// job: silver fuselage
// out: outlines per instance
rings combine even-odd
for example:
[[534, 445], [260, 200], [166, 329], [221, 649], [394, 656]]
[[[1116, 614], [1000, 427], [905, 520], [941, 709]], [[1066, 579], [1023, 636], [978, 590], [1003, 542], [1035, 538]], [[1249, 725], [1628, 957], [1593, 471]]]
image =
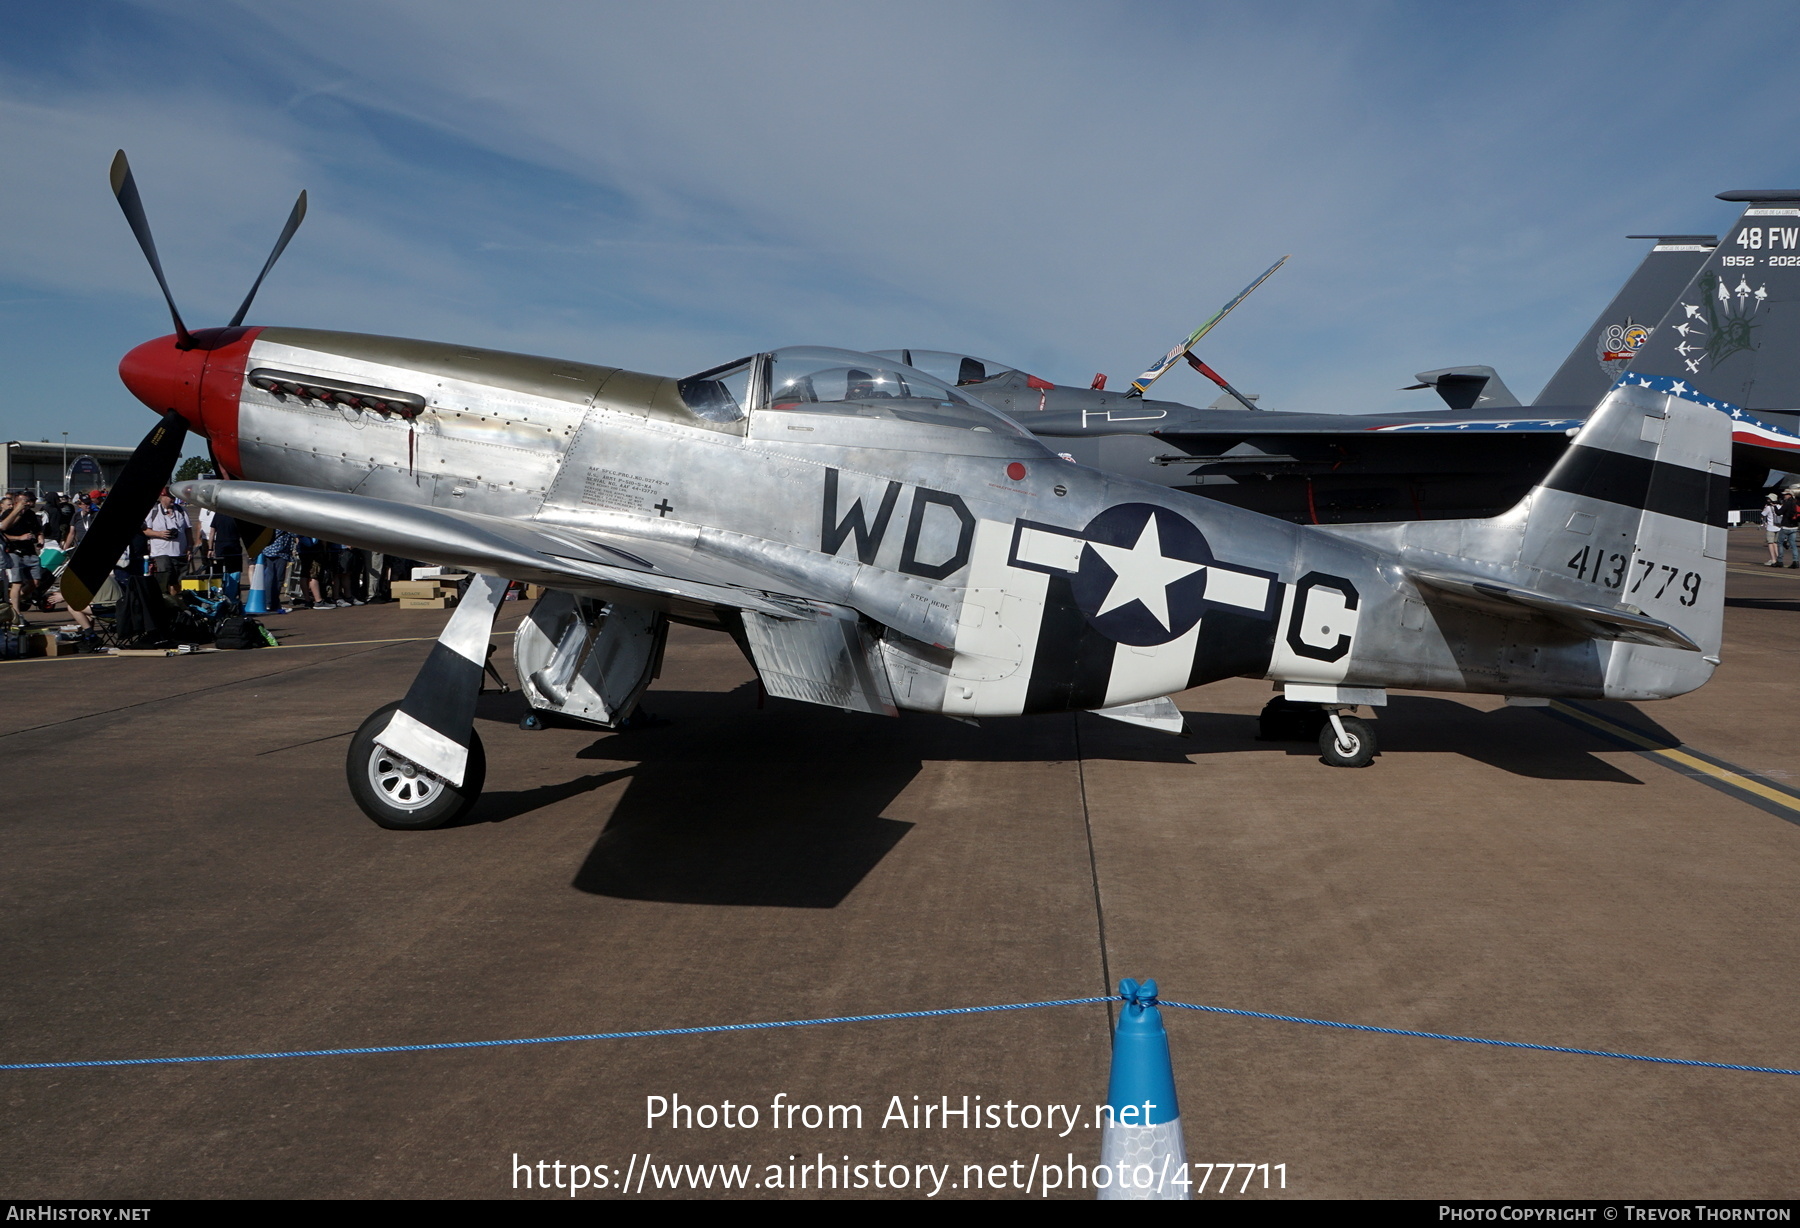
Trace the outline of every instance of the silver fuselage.
[[[1616, 657], [1664, 658], [1685, 691], [1711, 672], [1693, 653], [1600, 642], [1538, 621], [1425, 601], [1399, 565], [1402, 555], [1445, 556], [1501, 581], [1588, 600], [1593, 583], [1521, 564], [1525, 515], [1442, 523], [1361, 541], [1070, 463], [1027, 436], [758, 407], [740, 422], [709, 422], [687, 409], [672, 379], [581, 363], [349, 333], [267, 327], [250, 344], [232, 442], [218, 450], [236, 478], [420, 504], [605, 540], [622, 535], [702, 558], [720, 584], [849, 606], [880, 627], [880, 649], [898, 707], [966, 716], [1100, 708], [1138, 702], [1234, 675], [1341, 686], [1637, 698]], [[296, 374], [419, 397], [423, 406], [413, 418], [264, 389], [251, 379], [258, 371]], [[673, 618], [728, 628], [722, 607], [672, 593], [655, 599]], [[597, 597], [619, 596], [617, 587], [571, 581], [558, 586]], [[1145, 599], [1106, 605], [1129, 581]]]

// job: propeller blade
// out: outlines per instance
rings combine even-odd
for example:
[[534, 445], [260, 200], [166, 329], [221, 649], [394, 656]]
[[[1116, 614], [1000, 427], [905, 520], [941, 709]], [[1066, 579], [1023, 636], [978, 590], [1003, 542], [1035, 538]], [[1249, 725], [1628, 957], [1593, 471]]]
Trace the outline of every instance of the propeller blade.
[[264, 279], [283, 252], [305, 217], [307, 206], [307, 193], [302, 190], [276, 243], [266, 262], [242, 303], [230, 321], [228, 327], [237, 327], [241, 325]]
[[72, 609], [85, 610], [122, 552], [142, 527], [144, 520], [177, 465], [189, 427], [179, 414], [170, 410], [148, 434], [133, 453], [62, 574], [61, 591]]
[[135, 181], [125, 154], [121, 148], [116, 154], [110, 170], [111, 186], [129, 225], [149, 263], [165, 297], [182, 349], [192, 348], [193, 339], [180, 316], [163, 271]]

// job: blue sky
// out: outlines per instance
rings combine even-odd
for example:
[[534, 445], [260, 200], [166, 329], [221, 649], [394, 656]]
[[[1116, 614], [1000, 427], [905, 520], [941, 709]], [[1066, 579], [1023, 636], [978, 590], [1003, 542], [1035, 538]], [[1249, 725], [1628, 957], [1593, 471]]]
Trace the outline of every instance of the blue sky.
[[[778, 3], [146, 2], [62, 0], [8, 6], [0, 59], [0, 350], [0, 437], [131, 443], [150, 423], [115, 378], [120, 354], [169, 328], [157, 291], [105, 186], [112, 151], [130, 153], [172, 285], [190, 325], [223, 323], [245, 291], [300, 187], [310, 190], [310, 217], [262, 292], [251, 321], [421, 336], [681, 374], [765, 347], [796, 344], [964, 349], [1064, 382], [1130, 378], [1282, 253], [1294, 259], [1201, 346], [1204, 358], [1269, 408], [1358, 411], [1427, 406], [1428, 393], [1396, 392], [1416, 370], [1487, 361], [1529, 399], [1643, 253], [1625, 233], [1723, 230], [1736, 215], [1717, 190], [1800, 185], [1800, 13], [1785, 4]], [[1208, 404], [1212, 386], [1179, 369], [1158, 392]]]

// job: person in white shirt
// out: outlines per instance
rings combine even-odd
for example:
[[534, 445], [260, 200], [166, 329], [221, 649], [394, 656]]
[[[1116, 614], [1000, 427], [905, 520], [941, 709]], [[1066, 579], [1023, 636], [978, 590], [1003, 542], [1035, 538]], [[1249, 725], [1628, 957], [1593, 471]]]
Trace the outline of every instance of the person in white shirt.
[[186, 513], [176, 506], [171, 492], [165, 487], [144, 522], [144, 532], [149, 544], [149, 562], [158, 585], [172, 596], [177, 596], [188, 553], [191, 523]]
[[192, 566], [196, 571], [206, 572], [209, 561], [215, 556], [214, 543], [214, 528], [215, 512], [209, 508], [203, 508], [195, 519], [195, 530], [192, 557]]

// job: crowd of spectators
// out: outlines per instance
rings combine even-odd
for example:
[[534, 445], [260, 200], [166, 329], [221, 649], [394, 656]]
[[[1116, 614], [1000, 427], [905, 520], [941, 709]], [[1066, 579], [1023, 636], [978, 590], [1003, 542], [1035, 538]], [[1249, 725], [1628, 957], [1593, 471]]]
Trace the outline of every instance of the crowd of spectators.
[[[170, 602], [178, 601], [185, 577], [216, 577], [226, 596], [239, 599], [250, 583], [249, 566], [262, 564], [270, 614], [285, 614], [300, 610], [326, 610], [390, 601], [390, 582], [409, 578], [413, 561], [278, 530], [258, 555], [246, 560], [242, 528], [235, 519], [204, 508], [191, 513], [165, 488], [115, 565], [115, 579], [147, 575]], [[91, 623], [85, 614], [68, 610], [58, 591], [55, 563], [81, 543], [105, 499], [103, 490], [68, 496], [55, 492], [39, 500], [27, 491], [11, 491], [0, 500], [0, 529], [7, 599], [13, 618], [22, 622], [27, 610], [66, 613], [84, 627]]]
[[103, 495], [98, 491], [69, 497], [53, 493], [40, 503], [27, 491], [11, 491], [0, 500], [0, 540], [5, 577], [7, 603], [15, 617], [22, 618], [25, 608], [52, 609], [54, 583], [47, 583], [41, 557], [46, 546], [69, 552], [78, 544], [91, 525]]
[[1760, 516], [1769, 553], [1765, 566], [1776, 567], [1784, 566], [1782, 559], [1785, 552], [1787, 560], [1785, 566], [1790, 569], [1800, 569], [1800, 543], [1796, 540], [1800, 532], [1800, 484], [1789, 485], [1781, 494], [1772, 492], [1767, 495]]

